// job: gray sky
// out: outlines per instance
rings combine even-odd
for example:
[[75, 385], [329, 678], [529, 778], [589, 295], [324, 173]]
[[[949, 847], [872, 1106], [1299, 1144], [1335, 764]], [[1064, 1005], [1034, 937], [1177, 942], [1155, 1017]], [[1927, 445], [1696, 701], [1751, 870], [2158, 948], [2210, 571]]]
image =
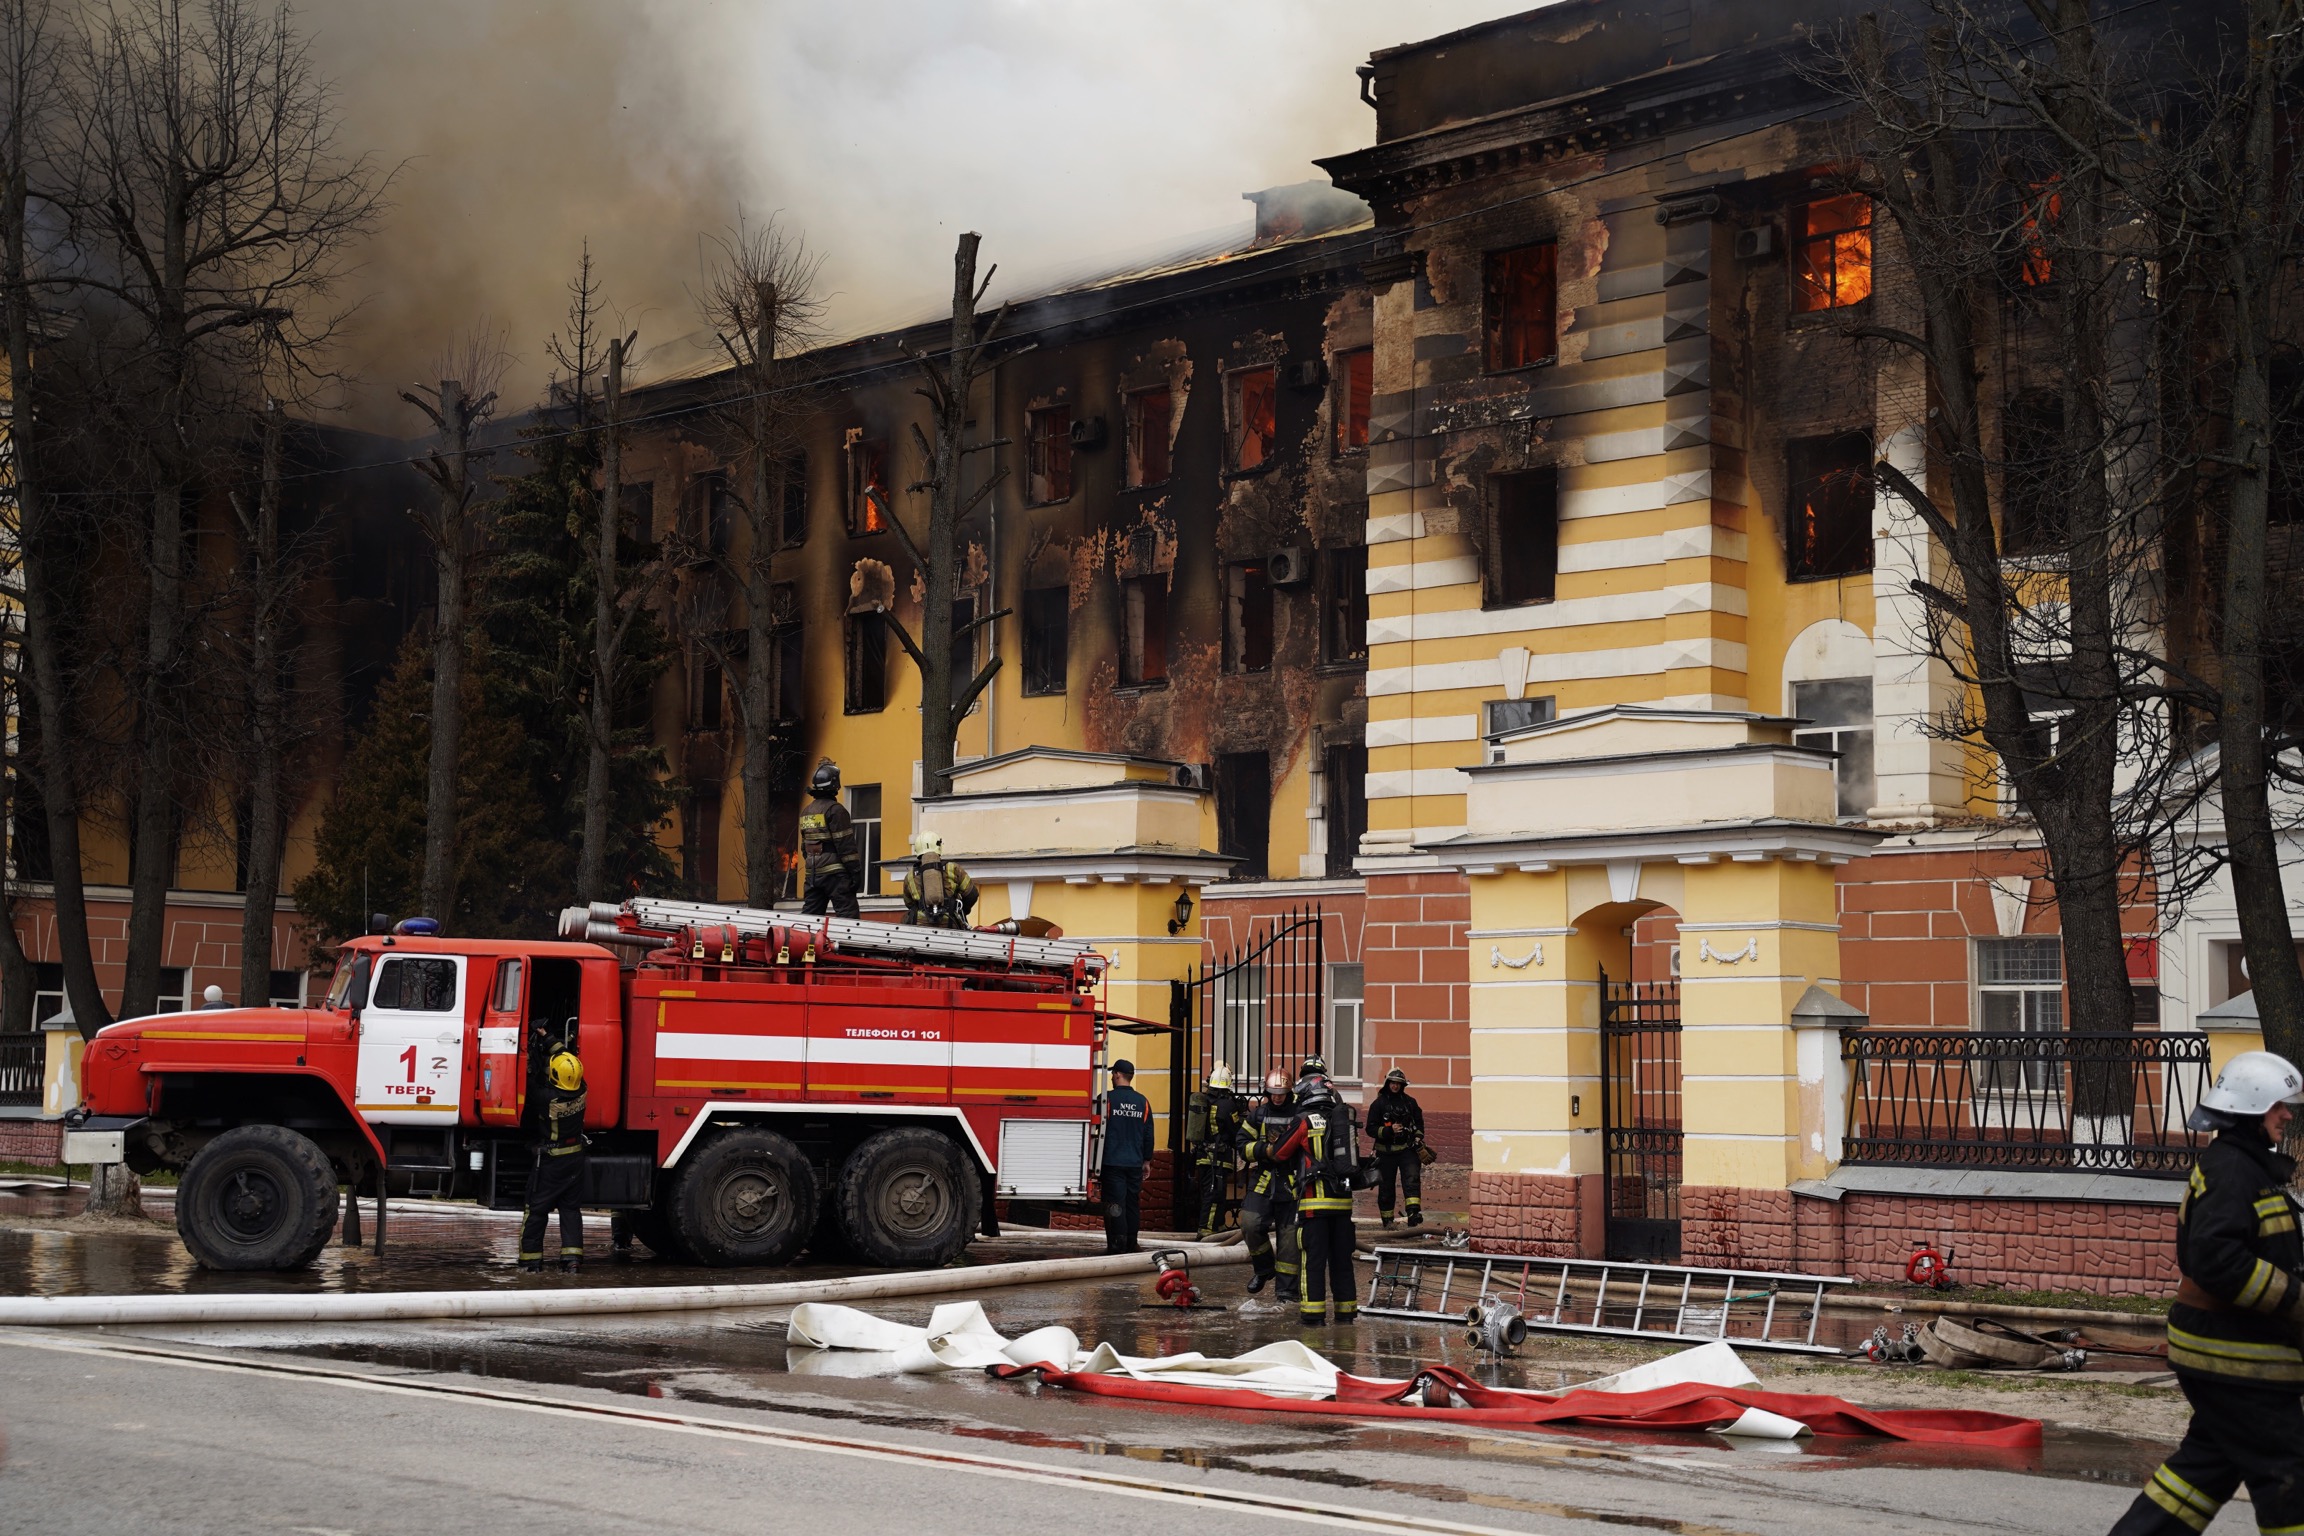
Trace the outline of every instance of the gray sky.
[[1528, 8], [1508, 0], [494, 0], [314, 0], [300, 8], [325, 71], [341, 85], [345, 144], [404, 164], [360, 284], [370, 297], [355, 336], [368, 386], [361, 420], [404, 429], [391, 394], [423, 371], [449, 330], [485, 312], [504, 327], [518, 362], [505, 393], [525, 398], [544, 378], [543, 341], [559, 325], [580, 241], [589, 238], [610, 298], [641, 333], [645, 370], [657, 376], [701, 365], [693, 303], [701, 235], [747, 216], [780, 215], [822, 253], [831, 329], [847, 335], [924, 317], [947, 294], [953, 237], [974, 227], [1005, 278], [1047, 274], [1246, 220], [1242, 191], [1314, 177], [1310, 157], [1368, 144], [1374, 114], [1358, 101], [1354, 69], [1372, 50]]

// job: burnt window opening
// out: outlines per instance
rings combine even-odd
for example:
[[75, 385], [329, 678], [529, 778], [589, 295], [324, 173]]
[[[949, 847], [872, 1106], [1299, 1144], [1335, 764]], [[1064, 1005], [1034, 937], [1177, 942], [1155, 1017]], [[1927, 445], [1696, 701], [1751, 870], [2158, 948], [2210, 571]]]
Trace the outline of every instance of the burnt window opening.
[[1872, 518], [1874, 499], [1872, 442], [1868, 433], [1857, 431], [1793, 440], [1787, 443], [1787, 575], [1792, 580], [1825, 579], [1869, 572], [1873, 564]]
[[1325, 664], [1365, 662], [1368, 655], [1367, 547], [1358, 545], [1320, 551], [1317, 557], [1320, 622], [1319, 660]]
[[1069, 501], [1073, 490], [1072, 412], [1069, 405], [1059, 405], [1030, 411], [1027, 420], [1026, 455], [1026, 487], [1028, 501], [1035, 506]]
[[1125, 409], [1129, 486], [1140, 488], [1164, 484], [1171, 477], [1171, 430], [1172, 392], [1167, 386], [1134, 391], [1126, 396]]
[[1508, 371], [1550, 363], [1557, 357], [1557, 245], [1553, 241], [1488, 252], [1485, 257], [1484, 316], [1486, 370], [1493, 372]]
[[1126, 579], [1122, 585], [1119, 679], [1122, 686], [1137, 687], [1164, 683], [1167, 676], [1168, 624], [1168, 595], [1166, 577], [1156, 573]]
[[772, 648], [769, 679], [772, 718], [779, 722], [797, 721], [803, 714], [805, 673], [804, 668], [804, 631], [796, 584], [784, 583], [772, 587]]
[[[725, 726], [726, 672], [718, 652], [699, 646], [693, 663], [689, 715], [689, 729], [697, 731], [719, 731]], [[716, 637], [725, 646], [726, 637]]]
[[876, 611], [848, 614], [845, 626], [845, 672], [844, 711], [850, 714], [879, 712], [887, 703], [887, 665], [888, 633], [884, 616]]
[[884, 532], [889, 511], [883, 445], [853, 436], [847, 445], [845, 516], [848, 530], [853, 536]]
[[1276, 449], [1277, 370], [1273, 366], [1237, 370], [1226, 376], [1231, 468], [1234, 473], [1254, 472], [1268, 465]]
[[1227, 569], [1225, 644], [1226, 671], [1237, 673], [1269, 671], [1273, 656], [1274, 601], [1268, 566], [1262, 561], [1232, 563]]
[[1515, 473], [1492, 475], [1488, 483], [1484, 575], [1484, 606], [1494, 609], [1555, 600], [1557, 586], [1559, 529], [1557, 468], [1549, 467]]
[[1334, 444], [1336, 455], [1341, 456], [1365, 450], [1369, 444], [1373, 381], [1373, 348], [1360, 348], [1336, 353], [1333, 366], [1335, 398], [1333, 409], [1335, 428]]
[[722, 816], [722, 792], [716, 788], [698, 788], [690, 797], [684, 832], [683, 864], [691, 888], [700, 899], [709, 901], [717, 898], [720, 872], [719, 845]]
[[2055, 281], [2055, 264], [2050, 242], [2061, 218], [2061, 195], [2050, 182], [2033, 185], [2026, 199], [2020, 222], [2019, 250], [2016, 275], [2019, 285], [2029, 288], [2043, 287]]
[[654, 482], [623, 483], [619, 487], [618, 518], [619, 539], [626, 545], [645, 547], [652, 543], [654, 532]]
[[1812, 200], [1795, 211], [1792, 259], [1789, 265], [1792, 286], [1791, 307], [1794, 313], [1811, 313], [1852, 306], [1870, 297], [1872, 290], [1872, 200], [1860, 193]]
[[697, 538], [702, 547], [711, 554], [725, 556], [730, 551], [733, 535], [734, 508], [726, 470], [717, 470], [698, 476], [694, 488], [697, 522]]
[[1271, 805], [1269, 758], [1265, 752], [1219, 754], [1215, 764], [1215, 791], [1220, 855], [1238, 860], [1229, 878], [1240, 880], [1264, 880], [1268, 875]]
[[786, 548], [798, 547], [806, 541], [808, 527], [808, 500], [807, 459], [805, 453], [795, 453], [782, 459], [777, 468], [775, 489], [779, 511], [779, 543]]
[[2062, 457], [2065, 421], [2062, 393], [2049, 388], [2019, 392], [2008, 399], [2002, 413], [2002, 551], [2007, 555], [2038, 556], [2056, 552], [2070, 540], [2064, 490], [2056, 470]]
[[1335, 879], [1353, 874], [1358, 848], [1368, 826], [1368, 803], [1366, 791], [1367, 751], [1363, 744], [1340, 744], [1327, 746], [1323, 755], [1323, 793], [1326, 874]]
[[1026, 590], [1022, 605], [1023, 643], [1023, 693], [1027, 696], [1061, 695], [1066, 691], [1068, 662], [1069, 592], [1065, 587]]

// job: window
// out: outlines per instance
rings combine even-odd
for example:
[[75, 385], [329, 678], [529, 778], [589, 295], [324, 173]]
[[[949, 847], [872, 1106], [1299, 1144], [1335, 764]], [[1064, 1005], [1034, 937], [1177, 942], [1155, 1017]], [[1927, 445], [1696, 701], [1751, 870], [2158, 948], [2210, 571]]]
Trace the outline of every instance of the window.
[[717, 731], [724, 728], [726, 688], [725, 669], [718, 655], [699, 646], [692, 668], [692, 692], [690, 698], [690, 729], [698, 731]]
[[413, 1012], [448, 1012], [457, 1008], [457, 963], [454, 959], [400, 956], [389, 958], [382, 967], [370, 994], [370, 1005], [382, 1009]]
[[1492, 739], [1504, 734], [1551, 721], [1556, 717], [1556, 701], [1552, 696], [1487, 701], [1485, 705], [1485, 736]]
[[1221, 754], [1217, 759], [1215, 788], [1220, 854], [1237, 860], [1231, 878], [1243, 880], [1267, 879], [1271, 805], [1269, 759], [1265, 752]]
[[1558, 470], [1545, 468], [1526, 472], [1491, 476], [1487, 501], [1488, 526], [1485, 553], [1485, 606], [1493, 608], [1554, 600], [1558, 565]]
[[881, 785], [851, 785], [844, 794], [853, 823], [864, 868], [863, 889], [868, 893], [877, 890], [882, 850], [883, 810]]
[[804, 631], [795, 584], [783, 583], [771, 588], [772, 641], [770, 687], [772, 717], [781, 723], [801, 719], [804, 699]]
[[785, 457], [778, 466], [776, 490], [780, 511], [779, 541], [785, 548], [797, 547], [804, 543], [807, 535], [808, 501], [807, 458], [803, 452]]
[[1551, 362], [1557, 355], [1557, 245], [1549, 242], [1486, 253], [1484, 318], [1486, 366], [1490, 372], [1514, 370]]
[[851, 429], [845, 450], [847, 458], [846, 523], [852, 536], [883, 532], [889, 515], [883, 445], [862, 439], [860, 429]]
[[629, 543], [645, 545], [652, 541], [654, 525], [654, 482], [620, 484], [618, 512], [620, 538]]
[[844, 708], [846, 713], [869, 713], [881, 711], [887, 703], [887, 629], [884, 616], [876, 612], [848, 614], [845, 629], [845, 675]]
[[1858, 819], [1866, 817], [1875, 799], [1873, 744], [1873, 679], [1859, 677], [1793, 683], [1794, 714], [1809, 724], [1792, 732], [1794, 744], [1836, 752], [1837, 813], [1841, 818]]
[[[1263, 966], [1246, 966], [1221, 974], [1215, 985], [1220, 1038], [1217, 1057], [1244, 1069], [1248, 1083], [1260, 1082], [1266, 1055], [1266, 1026], [1268, 1010], [1267, 973]], [[1296, 1063], [1290, 1060], [1284, 1066], [1293, 1074]]]
[[719, 884], [719, 851], [723, 795], [718, 787], [703, 787], [694, 791], [689, 800], [684, 830], [683, 867], [691, 888], [699, 898], [708, 901], [717, 899]]
[[1787, 445], [1787, 575], [1794, 580], [1826, 579], [1870, 571], [1873, 563], [1872, 517], [1874, 497], [1871, 438], [1860, 431], [1792, 440]]
[[1028, 696], [1060, 695], [1066, 691], [1068, 662], [1069, 592], [1065, 587], [1026, 590], [1022, 605], [1023, 641], [1023, 692]]
[[2026, 201], [2021, 220], [2021, 253], [2017, 273], [2019, 283], [2027, 287], [2044, 286], [2054, 281], [2054, 259], [2049, 242], [2061, 219], [2061, 196], [2052, 181], [2034, 184]]
[[190, 998], [187, 967], [161, 967], [159, 974], [155, 1013], [183, 1012], [190, 1006]]
[[1369, 444], [1373, 375], [1373, 352], [1370, 347], [1336, 353], [1333, 368], [1335, 396], [1333, 411], [1335, 430], [1335, 451], [1339, 456], [1364, 450]]
[[1317, 555], [1320, 611], [1320, 662], [1332, 664], [1366, 661], [1368, 653], [1367, 628], [1368, 622], [1367, 551], [1364, 545], [1323, 550]]
[[268, 1002], [271, 1006], [296, 1008], [304, 1006], [306, 989], [306, 972], [299, 970], [273, 970], [268, 972]]
[[[1976, 1028], [1983, 1033], [2061, 1033], [2065, 1029], [2060, 940], [2054, 937], [1974, 939]], [[2048, 1093], [2061, 1089], [2061, 1065], [2052, 1062], [1995, 1061], [1986, 1068], [1984, 1087], [2001, 1092]]]
[[724, 471], [715, 471], [700, 477], [697, 483], [698, 508], [700, 521], [699, 534], [705, 547], [713, 554], [726, 555], [731, 547], [733, 524], [733, 508], [727, 476]]
[[1119, 673], [1122, 686], [1142, 686], [1166, 682], [1167, 611], [1168, 594], [1165, 575], [1156, 573], [1125, 579], [1122, 585], [1122, 626]]
[[522, 983], [524, 963], [520, 958], [506, 959], [499, 965], [495, 989], [490, 1008], [497, 1013], [519, 1013], [521, 1005]]
[[1273, 641], [1273, 594], [1266, 563], [1259, 561], [1234, 563], [1227, 568], [1225, 643], [1226, 670], [1234, 673], [1267, 671], [1271, 668]]
[[1334, 879], [1351, 875], [1361, 841], [1367, 830], [1368, 806], [1366, 794], [1367, 750], [1358, 743], [1343, 743], [1327, 746], [1322, 759], [1326, 874]]
[[2069, 540], [2063, 490], [2055, 471], [2063, 450], [2064, 402], [2058, 390], [2038, 389], [2017, 393], [2007, 401], [2002, 414], [2002, 549], [2008, 555], [2040, 555], [2054, 552]]
[[1848, 307], [1867, 299], [1872, 291], [1872, 201], [1859, 193], [1810, 201], [1796, 212], [1793, 257], [1790, 267], [1792, 282], [1791, 308], [1798, 314]]
[[65, 999], [62, 964], [36, 961], [33, 965], [34, 992], [32, 1016], [35, 1027], [44, 1025], [63, 1010]]
[[1164, 386], [1134, 391], [1126, 396], [1125, 407], [1129, 486], [1148, 487], [1165, 483], [1171, 475], [1171, 435], [1172, 393]]
[[1029, 411], [1027, 421], [1026, 456], [1026, 486], [1028, 502], [1035, 505], [1059, 503], [1071, 498], [1073, 485], [1072, 411], [1066, 404]]
[[1263, 469], [1269, 462], [1276, 447], [1276, 369], [1271, 366], [1234, 371], [1226, 376], [1231, 469], [1237, 474]]
[[1358, 963], [1331, 963], [1328, 968], [1328, 1021], [1326, 1056], [1333, 1076], [1339, 1080], [1355, 1081], [1361, 1078], [1364, 1008], [1364, 966]]

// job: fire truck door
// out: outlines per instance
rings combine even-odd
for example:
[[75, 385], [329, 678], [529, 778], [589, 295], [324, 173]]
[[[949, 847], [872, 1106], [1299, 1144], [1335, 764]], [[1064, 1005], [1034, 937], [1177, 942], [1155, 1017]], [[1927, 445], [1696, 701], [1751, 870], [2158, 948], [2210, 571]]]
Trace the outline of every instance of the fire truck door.
[[458, 1118], [464, 1054], [465, 956], [391, 955], [382, 958], [363, 1014], [357, 1073], [357, 1100], [360, 1114], [375, 1123], [454, 1125]]
[[526, 989], [525, 962], [519, 958], [507, 958], [498, 962], [478, 1033], [479, 1117], [483, 1124], [510, 1126], [518, 1124], [523, 1107], [525, 1068], [523, 1060], [523, 1011]]

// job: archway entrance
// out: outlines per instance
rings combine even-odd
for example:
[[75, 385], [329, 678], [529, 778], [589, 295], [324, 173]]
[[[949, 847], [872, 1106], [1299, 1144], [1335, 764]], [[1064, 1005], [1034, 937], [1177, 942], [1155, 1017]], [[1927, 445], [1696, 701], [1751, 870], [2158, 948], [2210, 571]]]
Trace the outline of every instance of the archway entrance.
[[1677, 1262], [1680, 1257], [1684, 1133], [1677, 911], [1654, 903], [1613, 903], [1582, 915], [1576, 927], [1599, 932], [1603, 953], [1611, 930], [1627, 942], [1599, 969], [1603, 1224], [1603, 1251], [1606, 1258], [1640, 1262]]

